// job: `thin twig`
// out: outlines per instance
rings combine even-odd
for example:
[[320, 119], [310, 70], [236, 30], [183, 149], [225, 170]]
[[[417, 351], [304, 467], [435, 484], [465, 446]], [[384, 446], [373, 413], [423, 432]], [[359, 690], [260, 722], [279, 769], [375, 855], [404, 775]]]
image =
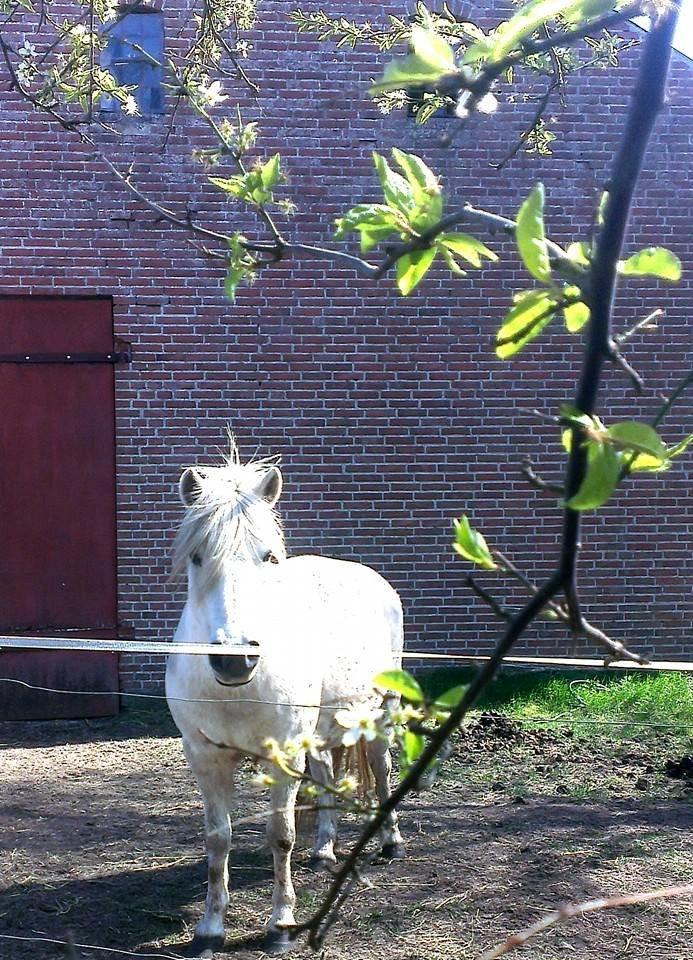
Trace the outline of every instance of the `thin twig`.
[[504, 608], [483, 588], [479, 585], [471, 574], [466, 575], [466, 581], [468, 585], [477, 595], [499, 618], [507, 622], [512, 620], [512, 613]]
[[544, 479], [536, 473], [532, 460], [528, 457], [525, 457], [520, 468], [522, 474], [533, 487], [541, 491], [551, 493], [563, 497], [564, 489], [561, 484], [548, 481]]
[[642, 330], [647, 330], [656, 329], [657, 325], [655, 321], [664, 316], [664, 310], [658, 307], [645, 317], [623, 332], [614, 336], [614, 341], [619, 345], [634, 335]]
[[590, 913], [646, 903], [651, 901], [693, 895], [693, 882], [627, 895], [620, 895], [604, 898], [598, 898], [578, 903], [568, 904], [549, 914], [519, 933], [512, 935], [479, 957], [479, 960], [496, 960], [522, 945], [535, 936], [556, 925]]
[[549, 85], [540, 99], [530, 122], [516, 142], [507, 152], [501, 160], [497, 162], [491, 162], [489, 165], [497, 171], [501, 170], [516, 156], [532, 134], [547, 108], [553, 93], [559, 86], [561, 81], [554, 79]]

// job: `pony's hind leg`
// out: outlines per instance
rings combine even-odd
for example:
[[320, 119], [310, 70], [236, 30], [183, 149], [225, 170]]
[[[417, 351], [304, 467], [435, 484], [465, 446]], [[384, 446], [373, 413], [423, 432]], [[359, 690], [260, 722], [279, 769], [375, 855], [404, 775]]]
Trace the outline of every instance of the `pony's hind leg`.
[[224, 923], [229, 900], [228, 885], [228, 861], [232, 837], [229, 813], [230, 800], [234, 787], [234, 773], [240, 757], [233, 751], [209, 745], [191, 744], [184, 741], [184, 750], [201, 792], [204, 806], [207, 857], [208, 863], [208, 886], [204, 914], [194, 930], [193, 951], [198, 953], [220, 949], [225, 942]]
[[[389, 798], [391, 790], [390, 782], [392, 763], [389, 747], [386, 741], [377, 738], [367, 744], [368, 761], [374, 776], [377, 800], [381, 804]], [[397, 813], [393, 810], [388, 815], [382, 827], [382, 839], [383, 843], [381, 854], [385, 859], [397, 859], [405, 856], [405, 846], [398, 825]]]
[[[317, 829], [315, 841], [311, 855], [311, 863], [316, 868], [328, 868], [337, 862], [334, 849], [337, 835], [337, 813], [335, 807], [335, 796], [325, 791], [318, 796], [318, 808]], [[309, 765], [311, 776], [319, 783], [326, 786], [333, 786], [334, 776], [332, 754], [330, 750], [320, 751], [319, 757], [312, 754], [309, 758]]]
[[[268, 930], [264, 948], [268, 953], [281, 953], [289, 949], [291, 945], [287, 928], [295, 926], [294, 910], [296, 899], [291, 876], [291, 857], [296, 838], [295, 815], [295, 803], [299, 785], [298, 780], [282, 780], [271, 786], [271, 811], [267, 826], [267, 839], [272, 852], [274, 864], [274, 882], [272, 902], [272, 912], [268, 925]], [[298, 757], [293, 761], [300, 770], [302, 765], [302, 758]]]

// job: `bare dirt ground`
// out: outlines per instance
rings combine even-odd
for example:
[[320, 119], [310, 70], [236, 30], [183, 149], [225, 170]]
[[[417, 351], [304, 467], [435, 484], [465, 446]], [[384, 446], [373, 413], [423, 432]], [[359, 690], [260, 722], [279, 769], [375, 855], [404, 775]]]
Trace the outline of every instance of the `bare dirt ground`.
[[[665, 741], [588, 742], [562, 734], [525, 731], [492, 718], [463, 735], [434, 790], [411, 800], [402, 811], [402, 825], [408, 844], [408, 859], [388, 864], [373, 862], [364, 872], [372, 886], [362, 886], [349, 901], [324, 950], [323, 959], [471, 960], [492, 944], [533, 921], [562, 902], [689, 881], [693, 874], [693, 787], [685, 764], [665, 772], [666, 761], [682, 759]], [[170, 722], [163, 713], [129, 713], [109, 721], [0, 724], [0, 956], [2, 960], [97, 959], [119, 954], [13, 938], [49, 938], [162, 956], [183, 954], [205, 897], [201, 805]], [[691, 960], [692, 897], [588, 916], [541, 936], [517, 954], [537, 960], [638, 958], [646, 960]], [[231, 865], [232, 898], [224, 956], [258, 957], [256, 939], [269, 912], [271, 867], [260, 820], [237, 827]], [[299, 918], [307, 917], [329, 880], [307, 870], [309, 836], [302, 837], [294, 859]], [[262, 811], [267, 800], [241, 782], [238, 798], [239, 817]], [[355, 836], [356, 824], [347, 822], [342, 833], [345, 843]], [[295, 956], [315, 956], [303, 945]]]

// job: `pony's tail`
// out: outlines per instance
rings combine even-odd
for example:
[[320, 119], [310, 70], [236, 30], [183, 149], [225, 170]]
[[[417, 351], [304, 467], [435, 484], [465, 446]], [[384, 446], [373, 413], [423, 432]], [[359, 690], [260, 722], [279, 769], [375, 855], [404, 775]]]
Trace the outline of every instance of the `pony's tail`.
[[339, 746], [332, 750], [334, 776], [335, 782], [345, 776], [354, 776], [358, 783], [357, 797], [362, 802], [368, 801], [374, 792], [375, 784], [375, 778], [368, 759], [367, 747], [364, 739], [360, 738], [354, 745], [349, 747]]

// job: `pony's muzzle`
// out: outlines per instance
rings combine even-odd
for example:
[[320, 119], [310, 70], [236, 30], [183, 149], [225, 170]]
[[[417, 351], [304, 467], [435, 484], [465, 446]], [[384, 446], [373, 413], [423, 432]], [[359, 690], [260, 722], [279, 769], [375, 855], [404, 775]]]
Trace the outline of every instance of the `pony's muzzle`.
[[[248, 683], [252, 678], [259, 662], [260, 657], [250, 654], [235, 654], [229, 653], [209, 655], [209, 662], [215, 678], [218, 683], [228, 686], [238, 686]], [[248, 641], [248, 646], [259, 647], [258, 641]]]

